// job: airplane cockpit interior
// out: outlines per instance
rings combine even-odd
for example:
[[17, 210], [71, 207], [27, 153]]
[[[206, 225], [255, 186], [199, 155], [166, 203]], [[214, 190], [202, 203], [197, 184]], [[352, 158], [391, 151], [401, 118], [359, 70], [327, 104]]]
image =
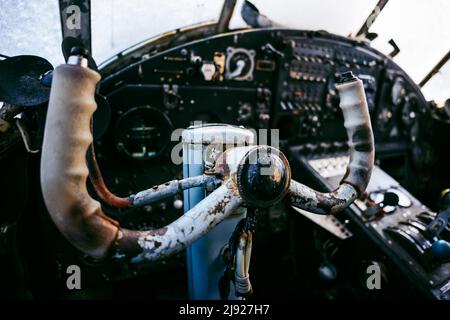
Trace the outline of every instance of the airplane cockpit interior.
[[450, 300], [450, 5], [449, 1], [347, 0], [342, 1], [282, 0], [179, 0], [175, 1], [65, 0], [20, 1], [0, 0], [0, 294], [1, 299], [55, 299], [244, 300], [250, 304], [278, 299]]

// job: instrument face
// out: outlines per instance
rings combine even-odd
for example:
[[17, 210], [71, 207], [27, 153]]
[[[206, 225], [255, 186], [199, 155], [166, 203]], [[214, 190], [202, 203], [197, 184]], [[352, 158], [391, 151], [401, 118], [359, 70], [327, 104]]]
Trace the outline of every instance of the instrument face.
[[115, 130], [115, 142], [117, 150], [129, 158], [135, 160], [149, 160], [154, 159], [161, 155], [169, 147], [170, 137], [172, 130], [172, 125], [169, 118], [159, 111], [149, 106], [143, 106], [130, 109], [122, 115], [117, 123]]

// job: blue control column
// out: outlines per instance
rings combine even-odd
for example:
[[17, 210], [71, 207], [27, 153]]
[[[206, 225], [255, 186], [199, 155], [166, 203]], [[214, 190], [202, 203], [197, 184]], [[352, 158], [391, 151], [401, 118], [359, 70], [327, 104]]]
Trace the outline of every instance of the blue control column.
[[[187, 248], [187, 258], [189, 293], [190, 300], [220, 299], [218, 283], [225, 270], [225, 265], [222, 258], [222, 252], [233, 232], [237, 224], [245, 215], [245, 208], [225, 220], [208, 233]], [[207, 124], [203, 125], [190, 127], [183, 132], [183, 178], [197, 176], [202, 174], [226, 148], [237, 146], [252, 145], [254, 141], [254, 135], [252, 131], [233, 126], [216, 124]], [[202, 186], [184, 191], [184, 211], [187, 212], [206, 196], [206, 191]], [[230, 291], [230, 299], [236, 299], [233, 287]]]

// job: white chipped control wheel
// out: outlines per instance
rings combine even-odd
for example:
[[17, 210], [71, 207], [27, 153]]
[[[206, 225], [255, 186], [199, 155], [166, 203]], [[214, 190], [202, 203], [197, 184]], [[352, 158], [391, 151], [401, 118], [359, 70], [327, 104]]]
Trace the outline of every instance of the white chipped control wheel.
[[331, 193], [320, 193], [291, 179], [289, 164], [282, 152], [267, 146], [240, 147], [228, 149], [218, 160], [213, 170], [202, 176], [168, 183], [154, 189], [149, 189], [128, 198], [130, 205], [141, 205], [194, 186], [208, 186], [216, 189], [185, 214], [165, 227], [156, 230], [138, 231], [123, 229], [118, 222], [106, 216], [102, 211], [100, 203], [91, 198], [86, 189], [86, 180], [89, 173], [85, 157], [88, 148], [92, 141], [90, 122], [96, 107], [94, 96], [96, 85], [101, 75], [87, 67], [81, 54], [72, 59], [75, 63], [58, 66], [54, 71], [43, 144], [41, 166], [41, 185], [45, 203], [54, 222], [61, 232], [76, 248], [95, 258], [102, 259], [112, 256], [134, 257], [138, 260], [155, 260], [180, 251], [206, 233], [242, 206], [268, 207], [289, 196], [294, 206], [319, 214], [328, 214], [342, 210], [354, 201], [366, 188], [371, 174], [374, 158], [374, 147], [372, 130], [362, 82], [350, 73], [344, 74], [337, 88], [340, 94], [340, 106], [343, 112], [350, 148], [350, 163], [339, 187]]

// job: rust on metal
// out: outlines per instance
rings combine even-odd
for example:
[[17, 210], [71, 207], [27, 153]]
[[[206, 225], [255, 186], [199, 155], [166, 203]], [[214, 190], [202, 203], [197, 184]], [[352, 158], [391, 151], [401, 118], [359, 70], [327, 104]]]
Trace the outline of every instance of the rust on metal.
[[167, 227], [163, 227], [158, 229], [153, 230], [149, 230], [148, 233], [149, 235], [156, 236], [162, 236], [166, 234], [168, 229]]
[[208, 210], [208, 215], [215, 215], [215, 214], [223, 212], [226, 205], [227, 204], [230, 197], [225, 197], [225, 198], [216, 204], [215, 206]]
[[317, 194], [317, 201], [318, 199], [317, 207], [323, 210], [324, 212], [329, 213], [333, 212], [333, 208], [340, 207], [345, 204], [346, 200], [338, 198], [335, 189], [335, 191], [325, 195], [320, 193]]
[[216, 162], [214, 167], [208, 172], [217, 176], [218, 176], [224, 180], [228, 179], [230, 175], [230, 168], [228, 164], [227, 163], [227, 152], [223, 152], [219, 157]]
[[[119, 197], [110, 192], [105, 183], [95, 155], [94, 143], [92, 142], [89, 147], [86, 158], [87, 160], [86, 162], [88, 167], [89, 173], [89, 177], [92, 185], [96, 193], [101, 200], [108, 205], [115, 208], [125, 208], [130, 207], [132, 203], [130, 199], [126, 198]], [[91, 122], [91, 131], [92, 129], [92, 120]]]

